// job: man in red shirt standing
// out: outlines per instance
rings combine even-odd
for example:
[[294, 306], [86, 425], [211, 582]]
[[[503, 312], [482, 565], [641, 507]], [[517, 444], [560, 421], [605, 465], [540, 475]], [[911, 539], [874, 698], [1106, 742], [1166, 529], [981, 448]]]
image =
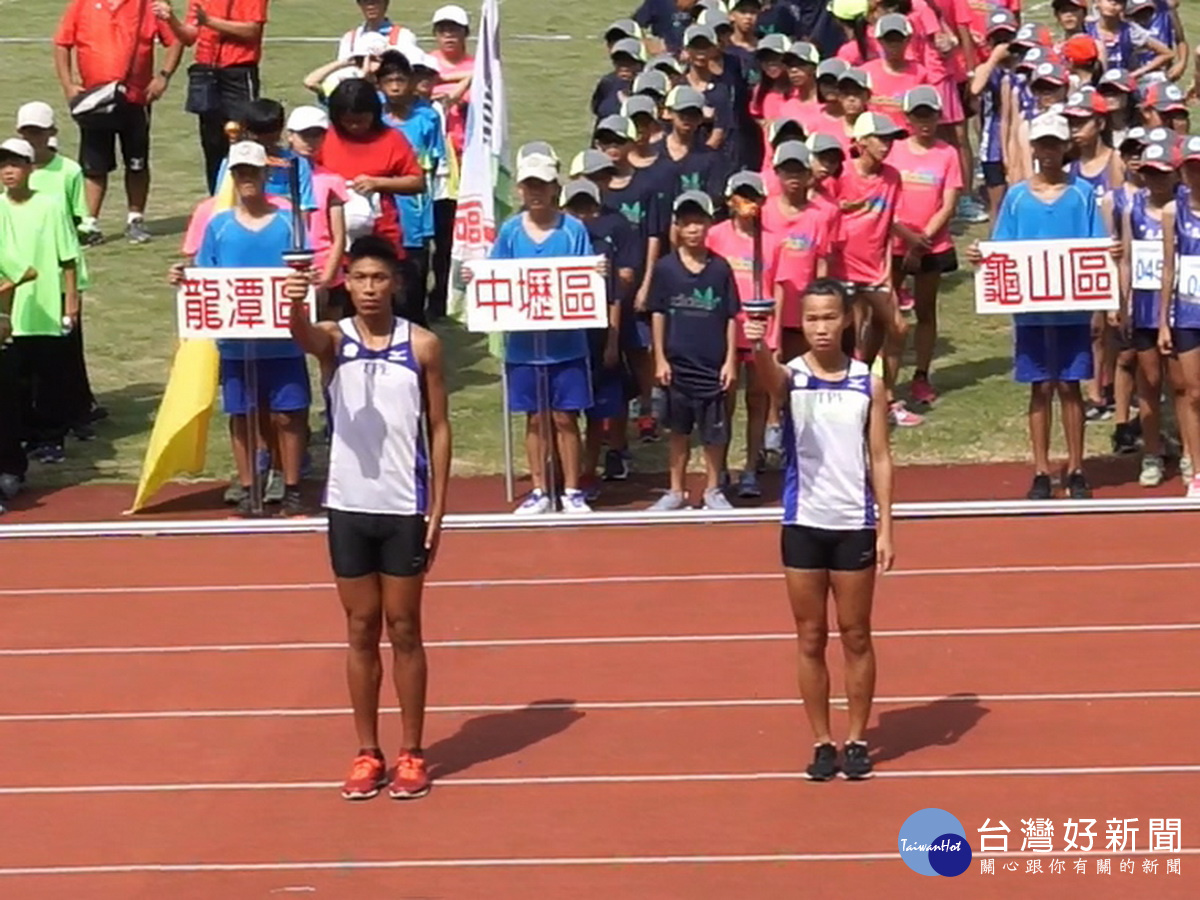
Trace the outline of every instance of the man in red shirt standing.
[[186, 110], [198, 116], [200, 138], [209, 193], [214, 193], [221, 164], [228, 154], [229, 140], [224, 129], [229, 121], [241, 121], [244, 105], [260, 97], [260, 63], [268, 0], [191, 0], [185, 19], [181, 21], [173, 10], [171, 0], [153, 0], [154, 13], [183, 45], [195, 47], [194, 62], [188, 71], [189, 79]]
[[[116, 141], [119, 136], [123, 160], [128, 211], [125, 234], [133, 243], [144, 243], [151, 238], [144, 226], [144, 213], [150, 186], [149, 162], [151, 105], [163, 95], [182, 53], [167, 25], [156, 20], [149, 0], [71, 0], [61, 20], [54, 41], [54, 58], [57, 75], [68, 103], [88, 90], [119, 81], [126, 86], [126, 99], [105, 123], [81, 125], [79, 160], [84, 172], [88, 215], [79, 228], [85, 244], [96, 244], [103, 240], [97, 223], [107, 188], [109, 173], [116, 169]], [[155, 72], [155, 41], [168, 48], [162, 68]]]

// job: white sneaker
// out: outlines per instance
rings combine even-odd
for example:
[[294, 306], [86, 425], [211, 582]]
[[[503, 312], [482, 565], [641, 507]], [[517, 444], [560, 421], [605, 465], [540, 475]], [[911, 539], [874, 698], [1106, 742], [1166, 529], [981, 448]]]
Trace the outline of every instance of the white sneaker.
[[734, 508], [723, 491], [719, 488], [705, 490], [704, 499], [704, 508], [710, 510], [730, 510]]
[[648, 509], [651, 511], [673, 511], [681, 509], [685, 506], [687, 501], [684, 494], [668, 491]]
[[783, 434], [781, 425], [768, 425], [765, 430], [764, 449], [769, 453], [782, 453], [783, 445]]
[[1179, 466], [1181, 476], [1185, 482], [1191, 482], [1195, 474], [1191, 459], [1188, 455], [1183, 455], [1180, 460]]
[[584, 514], [592, 512], [592, 509], [587, 502], [585, 494], [582, 490], [566, 490], [562, 497], [562, 512], [565, 514]]
[[550, 497], [543, 491], [535, 488], [513, 512], [517, 515], [536, 515], [548, 513], [553, 505]]
[[1164, 465], [1163, 460], [1160, 456], [1146, 455], [1142, 460], [1139, 484], [1144, 487], [1154, 487], [1160, 485], [1164, 479]]
[[1187, 499], [1200, 499], [1200, 476], [1193, 475], [1188, 487], [1187, 494]]

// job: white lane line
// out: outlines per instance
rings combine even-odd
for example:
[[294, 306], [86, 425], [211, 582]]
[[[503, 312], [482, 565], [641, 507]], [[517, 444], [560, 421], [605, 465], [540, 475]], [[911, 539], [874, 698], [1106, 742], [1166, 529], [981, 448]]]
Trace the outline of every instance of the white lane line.
[[[783, 642], [796, 640], [795, 634], [789, 632], [767, 633], [514, 638], [508, 639], [458, 639], [425, 641], [426, 648], [445, 649], [528, 647], [686, 644], [705, 643]], [[259, 652], [321, 651], [343, 651], [346, 646], [345, 641], [302, 641], [298, 642], [76, 647], [42, 648], [0, 648], [0, 658], [40, 658], [74, 656], [106, 656]], [[1148, 633], [1172, 633], [1200, 631], [1200, 622], [1063, 626], [1000, 626], [994, 627], [878, 630], [873, 632], [874, 638], [953, 637], [1039, 635], [1064, 635]], [[831, 637], [838, 637], [840, 633], [833, 631]]]
[[[559, 701], [524, 704], [484, 704], [429, 706], [426, 711], [431, 714], [455, 714], [580, 711], [615, 711], [681, 709], [763, 708], [801, 706], [803, 701], [795, 698], [734, 698], [728, 699], [622, 701]], [[301, 718], [351, 715], [352, 710], [346, 707], [322, 707], [296, 708], [279, 707], [251, 709], [170, 710], [45, 713], [0, 713], [0, 723], [263, 718]], [[873, 702], [878, 705], [925, 704], [938, 703], [1110, 701], [1200, 699], [1200, 690], [1147, 690], [1098, 692], [1042, 693], [924, 695], [877, 697]], [[844, 706], [846, 698], [833, 697], [831, 703]], [[381, 709], [383, 715], [399, 714], [397, 709]]]
[[[478, 787], [653, 784], [673, 784], [784, 781], [807, 781], [806, 773], [799, 771], [762, 772], [538, 776], [437, 779], [434, 771], [437, 787]], [[341, 781], [291, 781], [287, 782], [213, 782], [50, 786], [0, 786], [0, 796], [60, 795], [75, 794], [139, 794], [332, 790], [341, 787]], [[930, 769], [877, 770], [874, 777], [885, 779], [942, 779], [947, 778], [1181, 774], [1200, 773], [1200, 763], [1140, 766], [1052, 767]]]
[[[673, 575], [628, 574], [595, 576], [508, 578], [432, 581], [425, 585], [431, 589], [461, 588], [550, 587], [652, 583], [681, 583], [772, 581], [783, 580], [780, 572], [758, 573], [693, 573]], [[125, 586], [89, 587], [15, 588], [0, 589], [0, 596], [32, 597], [37, 596], [87, 596], [208, 593], [242, 593], [333, 590], [333, 582], [300, 582], [291, 583]], [[913, 577], [1068, 574], [1091, 573], [1200, 570], [1200, 561], [1099, 564], [935, 568], [896, 570], [888, 574], [886, 578]]]
[[[66, 875], [215, 873], [220, 872], [323, 871], [484, 868], [624, 866], [644, 865], [763, 864], [821, 862], [839, 863], [873, 861], [898, 861], [898, 850], [882, 852], [778, 853], [705, 855], [564, 857], [514, 857], [382, 860], [325, 860], [258, 863], [250, 862], [216, 863], [142, 863], [64, 866], [14, 867], [0, 868], [0, 876], [41, 876]], [[1069, 858], [1153, 856], [1175, 857], [1200, 855], [1200, 848], [1180, 848], [1170, 852], [1136, 849], [1115, 853], [1108, 851], [1055, 851], [1035, 854], [1039, 857], [1062, 857]], [[986, 858], [1028, 858], [1033, 854], [1017, 851], [981, 854]]]

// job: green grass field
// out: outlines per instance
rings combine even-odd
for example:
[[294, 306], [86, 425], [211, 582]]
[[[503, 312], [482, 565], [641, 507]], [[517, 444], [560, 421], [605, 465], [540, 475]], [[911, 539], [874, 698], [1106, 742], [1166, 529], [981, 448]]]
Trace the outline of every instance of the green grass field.
[[[136, 248], [117, 238], [88, 252], [95, 287], [85, 299], [86, 339], [94, 388], [111, 413], [93, 444], [69, 444], [67, 464], [33, 472], [36, 484], [136, 480], [174, 345], [174, 300], [164, 275], [176, 259], [188, 214], [205, 191], [194, 117], [182, 112], [185, 77], [182, 69], [165, 98], [155, 107], [152, 164], [154, 180], [147, 219], [156, 241]], [[1010, 380], [1010, 326], [1007, 318], [974, 315], [969, 272], [959, 272], [945, 283], [941, 305], [941, 335], [933, 378], [944, 396], [923, 427], [896, 433], [896, 452], [899, 462], [993, 461], [1026, 458], [1024, 391]], [[630, 12], [634, 0], [599, 0], [593, 3], [546, 3], [539, 0], [506, 0], [501, 9], [512, 145], [537, 138], [551, 141], [564, 159], [584, 147], [590, 122], [586, 99], [608, 64], [599, 35], [607, 23]], [[337, 37], [357, 22], [357, 8], [351, 0], [278, 0], [272, 3], [264, 68], [264, 93], [291, 106], [310, 101], [300, 82], [305, 73], [333, 56]], [[499, 384], [495, 361], [489, 357], [483, 340], [449, 324], [441, 329], [451, 361], [457, 475], [492, 473], [502, 470]], [[38, 98], [53, 103], [60, 114], [62, 151], [73, 156], [78, 139], [53, 72], [49, 41], [64, 3], [53, 0], [0, 0], [5, 37], [48, 40], [0, 44], [0, 112], [11, 122], [18, 104]], [[395, 18], [423, 35], [438, 0], [393, 3]], [[223, 427], [213, 427], [206, 477], [224, 477], [231, 465]], [[123, 198], [118, 174], [101, 222], [107, 234], [119, 235], [123, 226]], [[1088, 431], [1091, 451], [1106, 452], [1110, 428], [1096, 425]], [[1200, 4], [1184, 4], [1193, 37], [1200, 36]], [[653, 448], [640, 462], [642, 468], [657, 467], [662, 459]], [[324, 38], [319, 43], [278, 40], [290, 37]], [[474, 21], [479, 8], [466, 3]]]

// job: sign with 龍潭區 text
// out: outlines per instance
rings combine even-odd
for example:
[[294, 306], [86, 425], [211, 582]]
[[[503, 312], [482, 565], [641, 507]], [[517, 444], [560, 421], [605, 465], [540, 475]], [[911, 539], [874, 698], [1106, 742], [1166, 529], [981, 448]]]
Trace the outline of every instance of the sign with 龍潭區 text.
[[466, 287], [467, 326], [471, 332], [513, 332], [604, 328], [608, 325], [608, 305], [606, 280], [597, 267], [603, 257], [561, 257], [538, 259], [493, 259], [473, 260], [465, 263], [472, 276]]
[[[186, 268], [177, 292], [177, 316], [179, 337], [185, 339], [212, 339], [235, 340], [288, 338], [291, 302], [284, 294], [284, 287], [291, 272], [288, 268]], [[311, 322], [315, 312], [315, 292], [310, 288], [306, 301]]]
[[1110, 311], [1119, 308], [1119, 281], [1117, 264], [1111, 254], [1112, 241], [1106, 238], [979, 242], [982, 259], [975, 273], [976, 312], [984, 314], [1015, 314], [1035, 312]]

